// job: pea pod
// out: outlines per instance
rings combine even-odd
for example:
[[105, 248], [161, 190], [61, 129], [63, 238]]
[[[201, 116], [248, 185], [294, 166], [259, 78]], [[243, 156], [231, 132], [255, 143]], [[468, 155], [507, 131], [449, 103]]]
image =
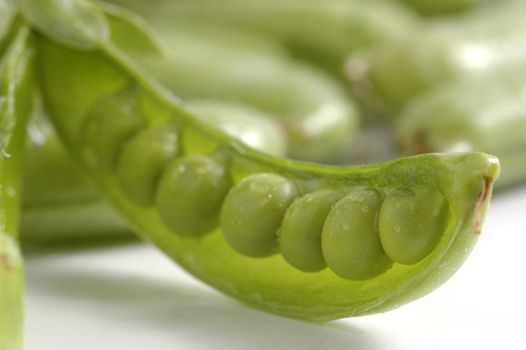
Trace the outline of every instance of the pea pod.
[[110, 206], [103, 202], [95, 187], [79, 166], [66, 152], [52, 127], [45, 117], [39, 115], [29, 120], [24, 165], [22, 211], [20, 226], [21, 239], [26, 243], [43, 243], [68, 240], [112, 238], [130, 236], [129, 228]]
[[15, 25], [12, 24], [15, 20], [17, 12], [16, 10], [16, 6], [13, 0], [4, 0], [0, 2], [0, 52], [2, 54], [10, 40], [9, 40], [11, 35], [14, 31]]
[[[109, 23], [113, 40], [126, 47], [128, 53], [142, 62], [158, 79], [186, 101], [197, 99], [212, 99], [227, 104], [232, 103], [246, 105], [276, 119], [287, 136], [287, 154], [292, 158], [329, 162], [341, 161], [341, 155], [347, 147], [359, 123], [359, 116], [356, 104], [335, 81], [319, 70], [296, 61], [276, 42], [260, 35], [241, 33], [215, 26], [178, 23], [169, 25], [156, 25], [156, 39], [149, 39], [146, 34], [153, 31], [143, 20], [128, 11], [105, 3], [103, 8], [111, 19]], [[133, 32], [130, 36], [126, 37], [126, 31]], [[247, 84], [251, 85], [252, 89], [246, 89]]]
[[[109, 35], [95, 38], [88, 49], [79, 49], [43, 29], [38, 39], [38, 73], [47, 111], [69, 151], [82, 163], [101, 191], [122, 214], [134, 225], [144, 238], [152, 242], [191, 273], [216, 288], [257, 308], [284, 315], [313, 320], [326, 320], [389, 310], [425, 294], [446, 280], [460, 265], [476, 242], [499, 166], [495, 158], [482, 153], [470, 153], [455, 155], [429, 155], [400, 159], [387, 163], [361, 167], [330, 167], [269, 156], [251, 149], [220, 131], [203, 123], [184, 110], [176, 98], [144, 70]], [[153, 205], [142, 205], [122, 191], [120, 181], [111, 164], [85, 155], [104, 151], [116, 155], [115, 162], [143, 131], [160, 125], [177, 125], [178, 153], [163, 172]], [[376, 222], [378, 211], [411, 215], [388, 200], [397, 190], [412, 191], [422, 187], [444, 198], [448, 213], [438, 222], [444, 229], [433, 230], [433, 247], [425, 245], [418, 261], [408, 265], [382, 247], [380, 237], [391, 237], [388, 220], [379, 228]], [[279, 240], [283, 219], [302, 221], [302, 215], [286, 215], [293, 203], [308, 194], [332, 189], [342, 192], [343, 197], [333, 203], [319, 233], [323, 257], [329, 268], [317, 273], [311, 273], [290, 266], [279, 253]], [[139, 128], [115, 144], [84, 137], [86, 130], [106, 125], [116, 134], [132, 121], [138, 121]], [[188, 214], [197, 222], [207, 224], [191, 233], [181, 212]], [[405, 233], [426, 234], [406, 220]], [[440, 207], [426, 206], [422, 211], [430, 215], [445, 205], [439, 201]], [[60, 23], [62, 32], [76, 30], [65, 20]], [[413, 206], [423, 206], [421, 196], [413, 196]], [[112, 20], [96, 11], [102, 23]], [[48, 0], [46, 6], [61, 6], [59, 2]], [[181, 198], [188, 200], [187, 207], [177, 201]], [[172, 200], [165, 201], [168, 192], [173, 194]], [[131, 96], [121, 97], [128, 91], [134, 92]], [[26, 1], [26, 6], [32, 7], [33, 1]], [[190, 178], [194, 179], [190, 186], [185, 186]], [[340, 238], [346, 246], [336, 244]], [[36, 28], [46, 25], [44, 20]]]
[[522, 16], [526, 9], [524, 1], [511, 1], [495, 3], [458, 17], [432, 22], [415, 35], [388, 42], [384, 42], [352, 55], [347, 65], [348, 76], [354, 87], [354, 91], [369, 108], [382, 116], [394, 119], [399, 111], [412, 99], [435, 86], [453, 79], [474, 77], [524, 62], [526, 55], [526, 46], [523, 39], [526, 28]]
[[369, 46], [374, 43], [391, 40], [412, 34], [420, 24], [417, 16], [395, 2], [379, 0], [327, 0], [323, 1], [309, 0], [177, 0], [157, 0], [147, 3], [135, 0], [111, 0], [113, 2], [130, 9], [144, 17], [151, 23], [157, 26], [171, 25], [175, 22], [180, 23], [194, 23], [200, 26], [212, 23], [219, 26], [236, 28], [241, 31], [266, 35], [278, 40], [285, 45], [297, 56], [311, 60], [340, 75], [342, 63], [351, 52]]
[[26, 120], [30, 111], [31, 99], [31, 64], [33, 57], [33, 52], [30, 46], [30, 33], [28, 29], [23, 27], [18, 27], [12, 41], [9, 43], [0, 63], [0, 311], [0, 348], [8, 350], [22, 349], [22, 309], [23, 287], [23, 265], [18, 243], [18, 231], [21, 169]]
[[485, 3], [488, 0], [445, 0], [439, 1], [417, 0], [399, 0], [416, 10], [420, 13], [427, 16], [438, 15], [453, 14], [469, 10], [476, 6], [479, 6]]
[[401, 147], [406, 154], [429, 152], [443, 152], [481, 150], [498, 155], [503, 169], [501, 178], [498, 184], [502, 187], [526, 180], [526, 169], [524, 165], [526, 156], [526, 81], [520, 73], [520, 66], [486, 74], [480, 77], [455, 81], [439, 86], [422, 95], [407, 105], [395, 122], [395, 129]]

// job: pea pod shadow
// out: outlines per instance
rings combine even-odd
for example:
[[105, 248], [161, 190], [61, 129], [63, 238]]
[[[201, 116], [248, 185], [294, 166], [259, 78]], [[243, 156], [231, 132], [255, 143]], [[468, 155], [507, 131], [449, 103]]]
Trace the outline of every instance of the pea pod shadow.
[[[86, 251], [84, 247], [80, 257], [73, 252], [61, 250], [28, 254], [27, 265], [26, 345], [28, 350], [35, 348], [41, 349], [82, 348], [78, 342], [79, 338], [94, 338], [99, 349], [120, 344], [129, 349], [143, 349], [147, 346], [159, 349], [207, 349], [211, 347], [234, 349], [289, 349], [293, 348], [312, 349], [378, 349], [387, 347], [388, 340], [379, 338], [370, 332], [348, 322], [312, 323], [275, 316], [254, 310], [197, 283], [183, 283], [177, 272], [165, 279], [156, 274], [152, 276], [115, 269], [104, 269], [89, 256], [82, 261]], [[64, 335], [64, 329], [59, 330], [50, 324], [62, 319], [75, 319], [75, 326], [70, 327], [70, 335]], [[95, 344], [87, 342], [86, 349], [92, 349]], [[104, 331], [111, 336], [105, 338]]]

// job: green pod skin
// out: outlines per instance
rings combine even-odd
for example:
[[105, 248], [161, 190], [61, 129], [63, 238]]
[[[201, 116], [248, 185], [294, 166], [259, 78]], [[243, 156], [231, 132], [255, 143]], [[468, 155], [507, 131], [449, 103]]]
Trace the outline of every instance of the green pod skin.
[[[330, 167], [273, 157], [251, 149], [220, 131], [204, 124], [183, 109], [176, 98], [127, 55], [125, 48], [110, 40], [102, 38], [94, 50], [80, 50], [41, 34], [38, 38], [38, 77], [46, 108], [67, 148], [84, 166], [101, 191], [144, 238], [152, 242], [196, 277], [229, 295], [268, 312], [310, 320], [324, 320], [387, 311], [428, 293], [449, 278], [465, 259], [476, 241], [499, 167], [496, 158], [480, 153], [445, 155], [436, 154], [405, 158], [382, 164], [352, 167]], [[176, 123], [183, 141], [181, 159], [190, 155], [208, 156], [218, 151], [226, 160], [226, 170], [233, 181], [229, 196], [236, 192], [246, 198], [245, 202], [227, 208], [227, 198], [223, 203], [222, 216], [234, 217], [243, 207], [261, 198], [260, 192], [242, 192], [237, 190], [252, 179], [270, 176], [290, 185], [297, 190], [299, 196], [319, 190], [331, 188], [349, 192], [361, 189], [378, 192], [383, 199], [393, 187], [435, 188], [444, 196], [449, 208], [448, 222], [439, 242], [429, 255], [417, 263], [409, 266], [395, 263], [385, 272], [369, 279], [360, 281], [340, 277], [330, 269], [314, 274], [304, 272], [291, 266], [278, 254], [262, 258], [250, 257], [231, 248], [224, 237], [229, 228], [220, 223], [214, 231], [197, 239], [173, 232], [161, 221], [157, 207], [145, 208], [137, 205], [121, 191], [115, 174], [107, 172], [96, 164], [88, 163], [81, 157], [82, 147], [77, 136], [87, 117], [94, 117], [91, 110], [101, 101], [131, 88], [136, 89], [140, 116], [148, 123]], [[264, 218], [256, 218], [256, 225], [263, 225]], [[269, 188], [276, 187], [275, 180], [270, 180]], [[66, 26], [62, 30], [74, 30]]]
[[526, 9], [525, 3], [521, 1], [508, 1], [504, 3], [494, 3], [463, 15], [431, 22], [416, 34], [402, 39], [382, 43], [350, 56], [347, 66], [347, 74], [355, 93], [368, 109], [385, 118], [394, 119], [399, 111], [414, 98], [440, 84], [452, 79], [474, 77], [486, 74], [489, 71], [501, 69], [524, 62], [526, 55], [526, 46], [523, 39], [526, 28], [522, 15]]
[[343, 192], [336, 190], [324, 190], [310, 193], [296, 200], [288, 209], [283, 220], [281, 231], [279, 237], [280, 251], [286, 261], [293, 266], [303, 271], [310, 272], [315, 272], [323, 270], [327, 265], [323, 256], [321, 245], [321, 238], [323, 226], [326, 218], [329, 212], [336, 201], [342, 197]]
[[219, 214], [223, 200], [230, 186], [230, 180], [225, 166], [219, 157], [215, 157], [199, 154], [191, 154], [179, 159], [168, 166], [159, 182], [155, 204], [158, 209], [161, 218], [167, 227], [183, 236], [200, 236], [209, 232], [217, 226]]
[[503, 170], [497, 188], [507, 187], [526, 180], [526, 140], [524, 136], [526, 132], [526, 85], [522, 75], [510, 66], [510, 69], [495, 71], [481, 77], [454, 81], [431, 90], [413, 101], [401, 112], [395, 123], [395, 132], [401, 148], [406, 154], [479, 150], [495, 154], [499, 157]]
[[31, 110], [32, 90], [32, 64], [34, 56], [29, 28], [19, 26], [0, 62], [0, 237], [0, 348], [8, 350], [22, 350], [23, 272], [23, 264], [18, 242], [18, 234], [23, 153], [25, 138], [26, 123]]

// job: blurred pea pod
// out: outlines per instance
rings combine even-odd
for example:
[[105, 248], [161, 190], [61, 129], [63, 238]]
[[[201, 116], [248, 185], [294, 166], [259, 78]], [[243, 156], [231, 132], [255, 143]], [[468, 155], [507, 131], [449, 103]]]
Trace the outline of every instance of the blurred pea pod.
[[486, 3], [489, 0], [441, 0], [437, 1], [429, 0], [398, 0], [401, 2], [406, 4], [414, 9], [420, 13], [427, 16], [432, 15], [438, 15], [451, 14], [460, 12], [472, 9], [476, 6]]
[[21, 165], [24, 140], [26, 119], [30, 112], [31, 98], [31, 73], [33, 52], [29, 45], [30, 36], [27, 28], [16, 25], [12, 39], [7, 39], [9, 42], [0, 62], [0, 349], [11, 350], [17, 350], [22, 348], [22, 309], [23, 287], [23, 265], [18, 243], [18, 231]]
[[396, 133], [403, 150], [407, 153], [445, 152], [479, 150], [496, 154], [500, 159], [502, 166], [502, 173], [497, 187], [501, 188], [526, 179], [526, 101], [526, 79], [514, 70], [510, 69], [475, 78], [461, 80], [442, 85], [422, 95], [407, 105], [395, 122]]
[[354, 91], [369, 108], [382, 116], [393, 117], [408, 101], [430, 88], [451, 79], [473, 76], [526, 60], [526, 46], [524, 40], [526, 24], [522, 17], [526, 10], [526, 3], [519, 1], [506, 1], [493, 4], [451, 19], [444, 19], [431, 22], [426, 30], [401, 40], [385, 42], [352, 55], [347, 65], [347, 74], [354, 87]]
[[[253, 150], [189, 114], [176, 98], [128, 55], [130, 48], [113, 29], [114, 19], [92, 3], [26, 0], [25, 16], [38, 31], [39, 82], [48, 112], [67, 148], [83, 165], [100, 190], [142, 234], [193, 274], [220, 290], [263, 310], [304, 319], [325, 320], [389, 310], [425, 294], [447, 279], [460, 265], [476, 241], [499, 167], [494, 157], [482, 153], [419, 156], [366, 167], [330, 167], [273, 157]], [[419, 234], [411, 211], [416, 205], [428, 228], [416, 247], [397, 246], [395, 234], [403, 224], [404, 242]], [[315, 216], [309, 236], [322, 244], [301, 244], [305, 249], [295, 250], [296, 225], [313, 212]], [[322, 255], [328, 269], [315, 275], [306, 272], [325, 267], [314, 261], [308, 267], [302, 263], [312, 252]], [[137, 44], [136, 27], [128, 20], [129, 43]], [[280, 247], [280, 234], [288, 237], [285, 247]], [[153, 171], [139, 172], [134, 170], [149, 169], [146, 165], [155, 165]], [[404, 206], [394, 205], [400, 197]], [[141, 186], [129, 188], [130, 181]], [[148, 147], [138, 148], [145, 140]]]
[[393, 1], [373, 0], [266, 0], [158, 0], [145, 2], [140, 0], [110, 0], [138, 13], [154, 25], [192, 22], [200, 24], [209, 23], [272, 36], [282, 42], [298, 56], [315, 61], [330, 69], [339, 71], [344, 59], [351, 51], [368, 46], [379, 41], [389, 40], [411, 34], [419, 24], [417, 17], [411, 12]]
[[[209, 98], [244, 104], [261, 111], [279, 121], [287, 134], [288, 142], [287, 155], [292, 158], [323, 162], [335, 162], [348, 145], [359, 123], [359, 115], [353, 101], [340, 86], [323, 72], [292, 59], [279, 45], [264, 37], [244, 34], [208, 25], [172, 25], [166, 26], [157, 25], [157, 31], [164, 46], [164, 55], [135, 55], [147, 70], [151, 73], [162, 83], [183, 99]], [[123, 15], [135, 18], [130, 12], [123, 14], [121, 9], [106, 5], [107, 11], [116, 17]]]
[[14, 0], [2, 0], [0, 3], [0, 53], [3, 54], [7, 44], [9, 43], [9, 37], [13, 34], [13, 30], [14, 26], [12, 25], [16, 17], [16, 6]]

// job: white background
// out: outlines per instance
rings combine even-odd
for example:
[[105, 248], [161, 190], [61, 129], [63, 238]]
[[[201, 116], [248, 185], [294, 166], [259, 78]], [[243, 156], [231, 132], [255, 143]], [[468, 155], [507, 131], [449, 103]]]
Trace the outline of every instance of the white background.
[[276, 316], [253, 310], [209, 288], [190, 277], [150, 246], [138, 243], [79, 249], [56, 249], [30, 253], [27, 257], [27, 287], [25, 329], [25, 345], [28, 350], [149, 349], [153, 350], [176, 349], [379, 349], [477, 349], [526, 349], [526, 187], [494, 196], [479, 243], [466, 263], [452, 279], [430, 295], [399, 309], [383, 314], [316, 324]]

